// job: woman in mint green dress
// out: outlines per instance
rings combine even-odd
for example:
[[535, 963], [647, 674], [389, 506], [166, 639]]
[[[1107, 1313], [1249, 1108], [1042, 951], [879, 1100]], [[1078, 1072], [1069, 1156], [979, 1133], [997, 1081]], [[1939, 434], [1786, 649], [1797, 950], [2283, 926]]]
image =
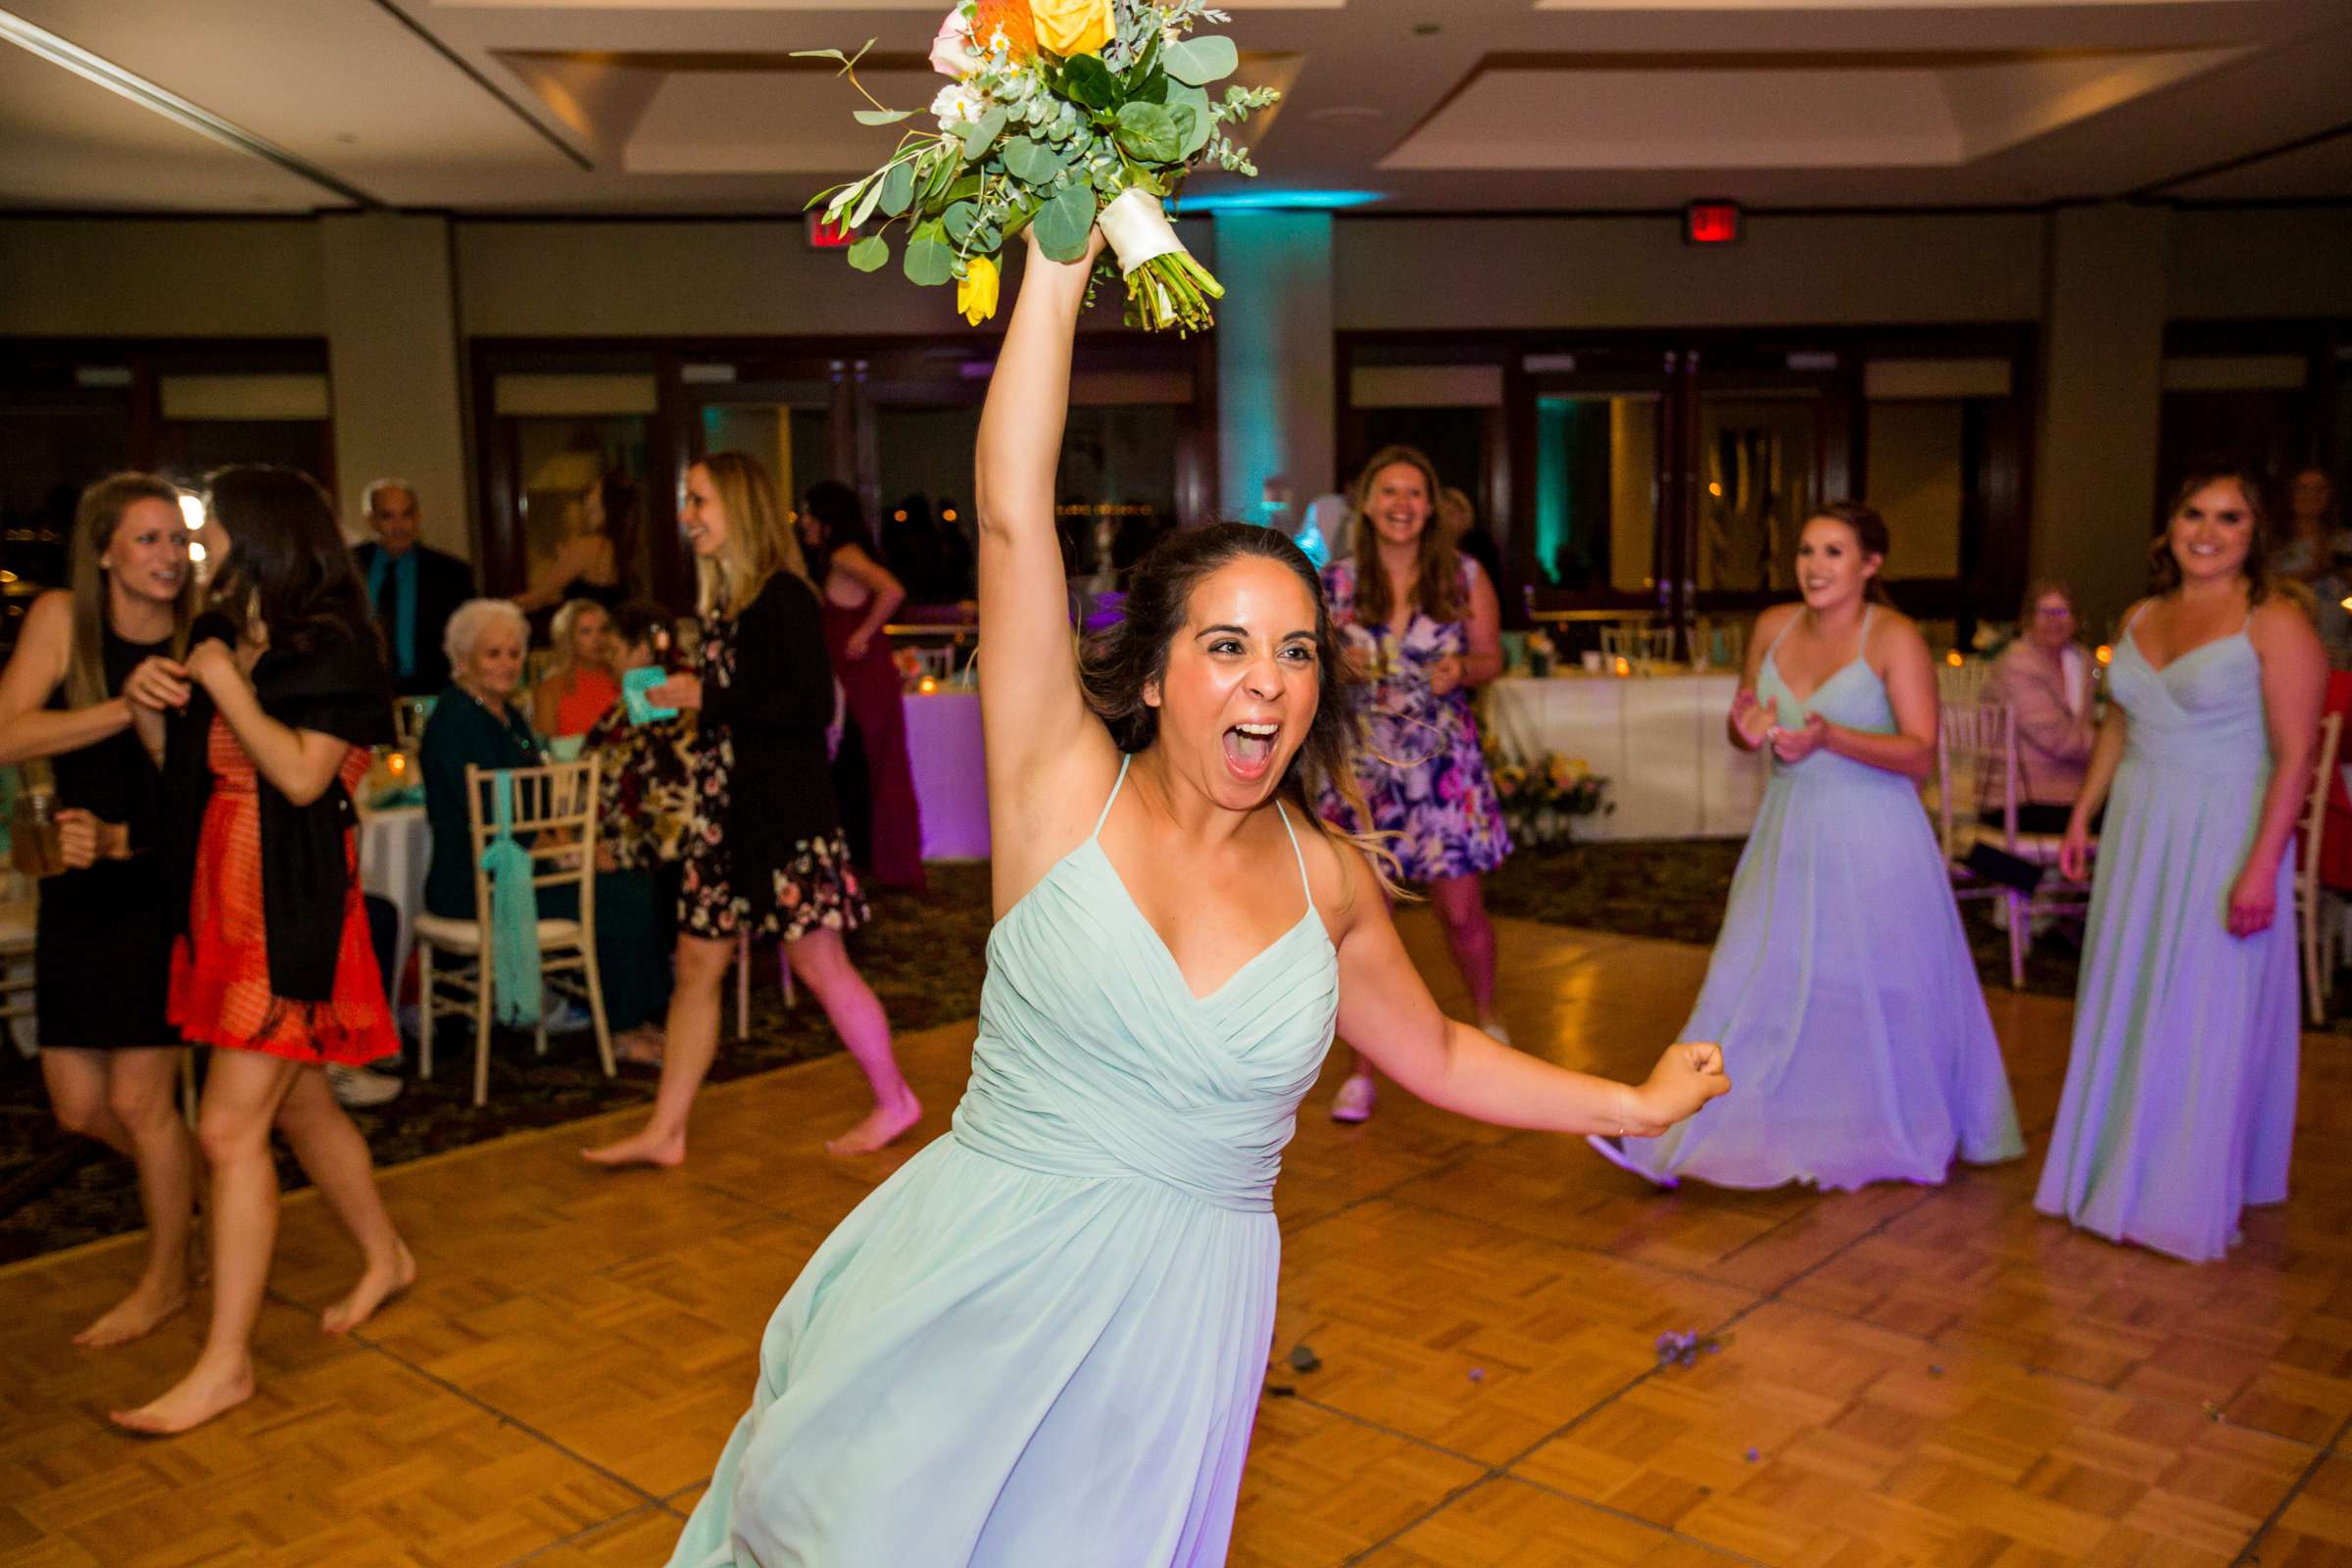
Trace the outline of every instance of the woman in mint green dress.
[[1917, 792], [1934, 760], [1938, 708], [1930, 653], [1916, 626], [1883, 602], [1876, 578], [1889, 545], [1885, 522], [1867, 506], [1829, 507], [1803, 524], [1795, 564], [1803, 601], [1768, 610], [1758, 618], [1747, 674], [1729, 717], [1734, 744], [1771, 753], [1772, 776], [1734, 879], [1724, 923], [1685, 1037], [1719, 1041], [1740, 1088], [1710, 1112], [1644, 1146], [1596, 1138], [1594, 1147], [1614, 1162], [1665, 1187], [1685, 1177], [1746, 1190], [1799, 1182], [1838, 1191], [1882, 1180], [1940, 1183], [1955, 1158], [1981, 1163], [2024, 1153], [2003, 1064], [1938, 846]]
[[2300, 1025], [2290, 847], [2307, 790], [2328, 678], [2327, 654], [2302, 608], [2268, 590], [2258, 478], [2230, 465], [2211, 465], [2186, 476], [2155, 555], [2159, 592], [2131, 612], [2109, 671], [2110, 706], [2062, 847], [2062, 869], [2079, 881], [2091, 856], [2088, 824], [2104, 804], [2068, 1071], [2035, 1205], [2091, 1232], [2196, 1262], [2221, 1257], [2235, 1241], [2241, 1207], [2283, 1200], [2293, 1135]]
[[1209, 1565], [1222, 1563], [1270, 1341], [1280, 1244], [1270, 1199], [1282, 1150], [1338, 1024], [1404, 1087], [1457, 1112], [1520, 1127], [1656, 1134], [1725, 1087], [1711, 1046], [1672, 1046], [1642, 1087], [1550, 1066], [1440, 1015], [1396, 938], [1369, 859], [1318, 822], [1312, 804], [1322, 778], [1350, 779], [1352, 734], [1338, 642], [1310, 562], [1276, 531], [1229, 523], [1171, 534], [1136, 571], [1125, 622], [1073, 658], [1053, 505], [1073, 337], [1092, 264], [1053, 264], [1033, 249], [982, 421], [978, 455], [982, 686], [997, 913], [970, 1082], [952, 1128], [863, 1201], [816, 1250], [767, 1325], [755, 1393], [671, 1560], [682, 1568], [901, 1568]]

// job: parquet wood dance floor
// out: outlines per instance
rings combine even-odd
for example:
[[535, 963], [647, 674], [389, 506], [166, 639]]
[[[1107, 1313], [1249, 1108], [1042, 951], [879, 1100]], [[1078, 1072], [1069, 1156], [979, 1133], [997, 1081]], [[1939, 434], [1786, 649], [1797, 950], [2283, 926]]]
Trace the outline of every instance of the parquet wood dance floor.
[[[1569, 1141], [1479, 1127], [1388, 1093], [1367, 1128], [1338, 1129], [1321, 1112], [1341, 1055], [1306, 1109], [1277, 1198], [1287, 1242], [1272, 1383], [1295, 1392], [1263, 1401], [1232, 1559], [1244, 1568], [1711, 1565], [2352, 1564], [2352, 1145], [2345, 1140], [2346, 1040], [2308, 1039], [2293, 1201], [2254, 1217], [2230, 1261], [2196, 1269], [2081, 1236], [2033, 1214], [2031, 1193], [2063, 1071], [2069, 1005], [1996, 992], [1990, 1000], [2033, 1145], [2029, 1159], [1932, 1188], [1881, 1187], [1857, 1195], [1652, 1193]], [[418, 1287], [348, 1341], [323, 1340], [315, 1323], [353, 1262], [313, 1196], [290, 1200], [259, 1347], [264, 1390], [249, 1405], [183, 1439], [143, 1443], [113, 1432], [103, 1414], [162, 1389], [195, 1353], [193, 1313], [129, 1348], [78, 1352], [67, 1338], [128, 1284], [136, 1241], [113, 1242], [0, 1272], [0, 1568], [186, 1568], [200, 1564], [575, 1568], [661, 1563], [748, 1393], [763, 1319], [826, 1228], [945, 1123], [967, 1071], [969, 1025], [901, 1042], [929, 1115], [905, 1149], [859, 1162], [829, 1161], [818, 1145], [861, 1110], [861, 1080], [840, 1056], [707, 1093], [684, 1172], [608, 1176], [576, 1160], [597, 1124], [566, 1127], [383, 1173], [385, 1197], [422, 1263]], [[1704, 966], [1703, 950], [1500, 921], [1506, 1016], [1521, 1046], [1620, 1075], [1637, 1071], [1683, 1018]], [[1408, 939], [1450, 1005], [1460, 997], [1426, 912], [1408, 916]], [[1653, 1342], [1668, 1330], [1718, 1336], [1723, 1347], [1687, 1368], [1659, 1366]], [[1299, 1343], [1322, 1362], [1305, 1374], [1286, 1362]]]

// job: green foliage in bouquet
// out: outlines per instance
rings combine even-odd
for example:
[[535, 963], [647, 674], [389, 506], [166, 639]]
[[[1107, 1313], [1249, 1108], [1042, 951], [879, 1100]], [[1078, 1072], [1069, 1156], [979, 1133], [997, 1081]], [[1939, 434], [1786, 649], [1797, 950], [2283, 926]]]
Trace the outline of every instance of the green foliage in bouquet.
[[[1029, 227], [1047, 256], [1065, 263], [1082, 260], [1098, 222], [1109, 243], [1099, 277], [1124, 277], [1130, 322], [1155, 329], [1205, 329], [1222, 287], [1178, 242], [1163, 208], [1200, 164], [1253, 176], [1250, 155], [1223, 130], [1279, 100], [1273, 89], [1216, 85], [1239, 70], [1233, 40], [1194, 29], [1230, 19], [1198, 0], [958, 0], [934, 42], [931, 63], [951, 80], [929, 107], [939, 128], [907, 130], [888, 162], [863, 177], [817, 194], [827, 220], [860, 232], [847, 254], [852, 267], [875, 271], [891, 260], [890, 228], [905, 223], [901, 268], [918, 285], [958, 284], [958, 307], [975, 325], [996, 313], [1002, 250]], [[857, 57], [830, 50], [801, 53], [834, 61], [871, 107], [855, 111], [861, 124], [900, 124], [916, 115], [880, 104], [856, 79]]]

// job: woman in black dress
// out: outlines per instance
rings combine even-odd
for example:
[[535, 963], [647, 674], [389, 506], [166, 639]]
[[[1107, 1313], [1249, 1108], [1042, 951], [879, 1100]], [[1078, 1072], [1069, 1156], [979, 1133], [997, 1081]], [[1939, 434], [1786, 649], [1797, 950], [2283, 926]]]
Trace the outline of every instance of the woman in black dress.
[[653, 1116], [637, 1134], [586, 1153], [598, 1163], [674, 1165], [683, 1160], [692, 1102], [716, 1053], [721, 985], [742, 936], [782, 941], [794, 971], [814, 995], [868, 1078], [876, 1108], [826, 1148], [839, 1154], [879, 1150], [919, 1120], [920, 1106], [898, 1069], [882, 1005], [849, 960], [843, 937], [867, 919], [867, 904], [850, 858], [830, 781], [825, 730], [834, 716], [834, 684], [817, 595], [765, 469], [745, 454], [720, 452], [689, 469], [681, 521], [701, 565], [704, 594], [698, 675], [676, 675], [648, 694], [655, 706], [699, 711], [693, 777], [696, 820], [683, 858], [676, 972], [662, 1078]]
[[133, 730], [134, 705], [158, 712], [188, 698], [182, 655], [197, 594], [177, 489], [161, 477], [125, 472], [97, 482], [82, 494], [75, 518], [70, 590], [45, 593], [33, 604], [0, 683], [0, 765], [47, 758], [53, 769], [66, 871], [42, 883], [37, 922], [35, 1009], [44, 1077], [60, 1126], [100, 1140], [135, 1162], [150, 1241], [146, 1265], [131, 1294], [75, 1337], [78, 1345], [112, 1345], [143, 1335], [186, 1304], [193, 1176], [193, 1144], [172, 1103], [181, 1045], [165, 1018], [170, 953], [160, 844], [163, 793], [161, 770]]

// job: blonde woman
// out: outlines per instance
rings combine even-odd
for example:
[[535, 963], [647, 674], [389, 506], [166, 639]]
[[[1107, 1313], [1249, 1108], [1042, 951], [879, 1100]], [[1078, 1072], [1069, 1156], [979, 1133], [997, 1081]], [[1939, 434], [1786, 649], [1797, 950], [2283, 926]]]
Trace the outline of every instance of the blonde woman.
[[531, 692], [531, 723], [539, 735], [550, 738], [582, 735], [620, 699], [620, 688], [612, 666], [611, 616], [604, 607], [586, 598], [566, 601], [557, 612], [550, 627], [554, 659], [546, 675]]
[[171, 942], [159, 844], [165, 812], [163, 776], [132, 726], [138, 713], [157, 714], [189, 699], [184, 658], [196, 593], [177, 488], [154, 474], [119, 473], [91, 485], [80, 497], [74, 532], [71, 590], [45, 593], [33, 603], [0, 681], [0, 765], [48, 759], [54, 774], [66, 871], [42, 883], [36, 921], [35, 1009], [43, 1076], [60, 1127], [103, 1142], [135, 1162], [149, 1239], [146, 1266], [129, 1295], [75, 1336], [81, 1346], [109, 1346], [142, 1336], [186, 1304], [195, 1150], [172, 1102], [182, 1050], [166, 1014]]
[[675, 675], [650, 693], [654, 704], [700, 713], [692, 765], [696, 821], [688, 836], [682, 869], [676, 983], [666, 1028], [667, 1046], [654, 1113], [638, 1134], [585, 1154], [606, 1165], [675, 1165], [683, 1160], [691, 1105], [716, 1053], [723, 978], [743, 933], [783, 942], [793, 970], [817, 998], [872, 1086], [876, 1107], [860, 1123], [826, 1145], [837, 1155], [879, 1150], [914, 1124], [922, 1109], [896, 1065], [883, 1007], [850, 961], [842, 938], [868, 918], [866, 900], [850, 860], [830, 779], [826, 733], [835, 710], [834, 680], [823, 635], [821, 603], [764, 467], [741, 453], [718, 453], [689, 469], [680, 520], [698, 560], [703, 593], [699, 673]]

